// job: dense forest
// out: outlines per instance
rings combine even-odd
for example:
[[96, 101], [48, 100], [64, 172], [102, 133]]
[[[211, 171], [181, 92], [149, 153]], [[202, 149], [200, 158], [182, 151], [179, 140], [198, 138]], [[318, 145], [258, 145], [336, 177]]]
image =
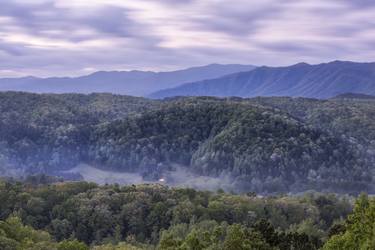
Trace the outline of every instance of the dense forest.
[[181, 167], [197, 175], [218, 177], [227, 176], [231, 181], [226, 191], [243, 192], [272, 193], [300, 192], [312, 189], [316, 190], [347, 193], [374, 192], [375, 138], [375, 100], [370, 98], [355, 98], [344, 96], [327, 100], [276, 97], [244, 99], [237, 98], [185, 97], [156, 100], [108, 94], [93, 94], [89, 95], [71, 94], [56, 95], [52, 94], [34, 94], [15, 92], [0, 93], [0, 169], [2, 175], [15, 176], [44, 173], [78, 180], [81, 176], [68, 176], [61, 171], [70, 169], [83, 162], [101, 169], [140, 173], [146, 181], [154, 181], [164, 177], [164, 173]]
[[41, 175], [27, 178], [23, 183], [10, 180], [0, 181], [0, 248], [6, 250], [30, 249], [67, 250], [79, 250], [94, 249], [98, 250], [155, 249], [224, 249], [228, 250], [255, 249], [305, 249], [371, 249], [375, 247], [374, 237], [375, 217], [375, 200], [361, 194], [353, 206], [353, 198], [336, 196], [331, 194], [307, 193], [301, 196], [278, 196], [260, 197], [252, 193], [237, 195], [225, 193], [221, 191], [213, 192], [182, 188], [170, 188], [161, 185], [153, 184], [126, 186], [112, 185], [100, 186], [96, 184], [84, 182], [60, 182], [50, 177]]

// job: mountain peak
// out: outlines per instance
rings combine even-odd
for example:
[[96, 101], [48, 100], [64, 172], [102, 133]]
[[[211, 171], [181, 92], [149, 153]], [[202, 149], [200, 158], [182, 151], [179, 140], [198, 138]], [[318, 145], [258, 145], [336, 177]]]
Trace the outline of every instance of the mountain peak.
[[311, 66], [311, 65], [305, 62], [302, 62], [298, 63], [294, 65], [291, 65], [295, 67], [298, 66]]

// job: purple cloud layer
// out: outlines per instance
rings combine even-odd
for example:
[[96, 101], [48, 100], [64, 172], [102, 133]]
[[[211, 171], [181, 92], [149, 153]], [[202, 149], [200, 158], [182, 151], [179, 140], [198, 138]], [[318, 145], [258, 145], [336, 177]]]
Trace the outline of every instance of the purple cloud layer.
[[43, 76], [84, 74], [97, 70], [127, 70], [131, 69], [168, 70], [212, 63], [237, 63], [261, 65], [285, 65], [303, 61], [311, 63], [334, 60], [375, 61], [375, 2], [371, 0], [303, 0], [265, 0], [261, 1], [245, 0], [227, 1], [221, 0], [53, 0], [11, 0], [0, 3], [0, 76], [35, 75]]

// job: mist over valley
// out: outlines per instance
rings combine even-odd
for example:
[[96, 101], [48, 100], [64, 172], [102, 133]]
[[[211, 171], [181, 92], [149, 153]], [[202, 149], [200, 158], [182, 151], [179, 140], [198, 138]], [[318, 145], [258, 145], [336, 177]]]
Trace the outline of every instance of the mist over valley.
[[222, 189], [237, 192], [255, 192], [264, 194], [298, 192], [313, 190], [342, 193], [374, 192], [374, 169], [375, 149], [374, 118], [375, 112], [374, 99], [365, 96], [345, 95], [326, 100], [282, 97], [261, 97], [246, 99], [239, 98], [183, 97], [159, 100], [108, 94], [36, 94], [17, 92], [2, 92], [1, 97], [1, 167], [3, 175], [20, 176], [63, 173], [66, 179], [94, 181], [101, 184], [117, 182], [121, 184], [155, 183], [164, 178], [164, 184], [210, 190]]

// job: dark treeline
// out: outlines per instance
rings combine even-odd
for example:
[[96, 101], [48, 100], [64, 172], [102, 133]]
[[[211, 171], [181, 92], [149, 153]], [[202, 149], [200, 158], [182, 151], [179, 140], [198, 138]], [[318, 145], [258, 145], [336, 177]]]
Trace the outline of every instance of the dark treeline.
[[[39, 183], [52, 180], [44, 178], [30, 178], [24, 182], [0, 181], [0, 249], [85, 249], [89, 246], [95, 249], [267, 249], [319, 249], [329, 239], [328, 250], [338, 244], [346, 244], [345, 239], [349, 237], [357, 223], [365, 223], [366, 216], [373, 216], [374, 203], [363, 196], [357, 202], [355, 213], [366, 213], [362, 210], [373, 210], [356, 221], [359, 215], [352, 215], [346, 224], [345, 220], [352, 211], [351, 200], [327, 194], [310, 193], [297, 197], [277, 196], [264, 198], [258, 197], [253, 194], [233, 195], [221, 192], [197, 191], [193, 189], [171, 188], [159, 185], [120, 186], [116, 185], [99, 186], [95, 184], [85, 182], [45, 184]], [[374, 244], [364, 235], [351, 244]], [[368, 217], [369, 225], [373, 227], [373, 217]], [[372, 229], [363, 227], [362, 232]]]
[[24, 175], [38, 173], [54, 174], [63, 169], [69, 169], [83, 162], [102, 168], [141, 173], [148, 180], [158, 179], [164, 171], [171, 170], [176, 165], [185, 167], [197, 174], [213, 176], [230, 176], [232, 180], [232, 190], [240, 192], [253, 191], [260, 193], [295, 192], [311, 190], [358, 193], [362, 191], [374, 192], [375, 134], [375, 102], [371, 99], [338, 98], [329, 100], [320, 100], [300, 98], [255, 98], [251, 99], [231, 98], [222, 99], [206, 97], [176, 98], [157, 101], [134, 97], [105, 94], [79, 95], [75, 94], [47, 95], [8, 92], [0, 94], [0, 171], [7, 175]]

